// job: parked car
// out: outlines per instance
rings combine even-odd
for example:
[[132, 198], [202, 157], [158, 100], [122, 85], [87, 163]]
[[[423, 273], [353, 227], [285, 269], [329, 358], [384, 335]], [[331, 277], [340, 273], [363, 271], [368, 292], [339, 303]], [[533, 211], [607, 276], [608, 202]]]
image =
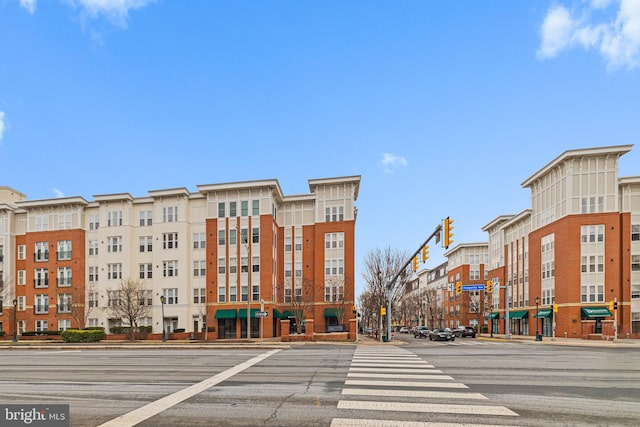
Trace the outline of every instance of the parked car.
[[418, 326], [420, 327], [416, 327], [414, 331], [414, 338], [427, 338], [430, 331], [426, 326]]
[[409, 333], [409, 329], [407, 327], [403, 326], [404, 327], [401, 327], [399, 331], [400, 333], [404, 333], [408, 334]]
[[460, 327], [456, 329], [453, 331], [455, 336], [460, 337], [470, 337], [475, 338], [476, 336], [476, 331], [473, 327], [469, 326], [460, 326]]
[[451, 332], [443, 328], [439, 328], [434, 330], [429, 333], [429, 340], [448, 341], [454, 341], [455, 339], [455, 335]]

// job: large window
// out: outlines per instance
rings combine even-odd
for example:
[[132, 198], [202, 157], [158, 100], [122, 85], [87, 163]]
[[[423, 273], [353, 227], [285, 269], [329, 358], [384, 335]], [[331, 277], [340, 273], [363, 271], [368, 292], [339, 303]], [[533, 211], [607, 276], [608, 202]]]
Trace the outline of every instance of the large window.
[[206, 247], [206, 234], [205, 232], [201, 232], [199, 233], [193, 233], [193, 249], [205, 249]]
[[631, 271], [638, 272], [640, 272], [640, 255], [632, 255], [631, 258]]
[[139, 221], [139, 225], [142, 226], [151, 226], [152, 224], [152, 213], [151, 209], [146, 211], [142, 211], [140, 212]]
[[107, 269], [108, 273], [107, 278], [110, 280], [117, 280], [122, 279], [122, 264], [120, 263], [117, 263], [113, 264], [107, 264]]
[[206, 275], [206, 261], [204, 260], [197, 260], [193, 261], [193, 276], [196, 277], [205, 277]]
[[640, 224], [634, 224], [632, 225], [631, 226], [631, 241], [640, 241]]
[[99, 228], [99, 215], [95, 214], [91, 215], [89, 215], [89, 229], [92, 230], [98, 230]]
[[166, 304], [170, 305], [174, 305], [178, 304], [178, 289], [176, 288], [166, 288], [168, 289], [163, 289], [163, 296], [164, 294]]
[[163, 222], [177, 222], [178, 220], [178, 207], [176, 206], [170, 206], [168, 207], [163, 207]]
[[59, 260], [71, 260], [72, 256], [72, 244], [70, 240], [61, 240], [63, 241], [58, 241], [57, 258]]
[[596, 225], [582, 226], [581, 229], [581, 237], [582, 243], [589, 243], [604, 242], [604, 224]]
[[581, 284], [581, 300], [583, 303], [598, 302], [604, 302], [604, 284]]
[[252, 215], [257, 216], [260, 214], [260, 201], [258, 200], [252, 200]]
[[224, 218], [226, 214], [225, 213], [225, 203], [223, 202], [219, 202], [218, 205], [218, 218]]
[[108, 242], [108, 252], [111, 253], [117, 253], [122, 252], [123, 249], [122, 244], [122, 236], [112, 236], [107, 238]]
[[640, 312], [632, 312], [631, 315], [632, 329], [631, 333], [636, 333], [640, 332]]
[[115, 210], [111, 211], [108, 211], [107, 225], [108, 227], [121, 226], [123, 225], [123, 211], [121, 210]]
[[194, 304], [205, 304], [206, 302], [206, 288], [195, 288], [193, 289], [194, 295], [193, 300]]
[[44, 288], [48, 287], [48, 269], [46, 268], [37, 268], [35, 270], [34, 287], [37, 288]]
[[35, 250], [34, 261], [37, 262], [44, 262], [48, 261], [49, 250], [48, 249], [48, 242], [36, 242], [35, 245]]
[[58, 296], [57, 305], [57, 312], [60, 313], [71, 313], [72, 307], [72, 298], [71, 294], [67, 293], [63, 294], [59, 294]]
[[99, 252], [98, 250], [99, 246], [99, 241], [97, 240], [90, 240], [88, 246], [89, 246], [88, 253], [91, 256], [97, 256]]
[[35, 296], [35, 313], [38, 314], [44, 314], [48, 313], [49, 305], [49, 296], [45, 294], [38, 294], [36, 295]]
[[152, 277], [152, 264], [150, 263], [142, 263], [144, 264], [139, 264], [139, 278], [142, 279], [151, 279]]
[[57, 272], [57, 286], [62, 287], [68, 287], [72, 285], [72, 271], [71, 267], [58, 267]]
[[178, 247], [178, 233], [164, 233], [163, 236], [163, 249], [177, 249]]
[[139, 251], [142, 252], [152, 252], [152, 243], [153, 241], [152, 236], [143, 236], [139, 237]]
[[597, 256], [581, 256], [581, 273], [596, 272], [604, 272], [604, 258], [601, 254]]
[[166, 277], [177, 277], [178, 275], [178, 261], [176, 260], [171, 260], [169, 261], [164, 261], [163, 264], [163, 276]]

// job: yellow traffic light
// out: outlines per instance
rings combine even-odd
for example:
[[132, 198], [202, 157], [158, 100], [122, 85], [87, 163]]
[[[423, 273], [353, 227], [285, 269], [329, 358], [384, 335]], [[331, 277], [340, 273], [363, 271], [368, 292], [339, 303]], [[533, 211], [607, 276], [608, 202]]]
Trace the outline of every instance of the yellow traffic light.
[[555, 303], [553, 305], [553, 311], [554, 313], [558, 313], [558, 305], [559, 304]]
[[493, 284], [492, 280], [487, 280], [486, 282], [485, 291], [488, 293], [492, 293], [493, 291]]
[[614, 310], [614, 302], [613, 300], [609, 302], [608, 307], [609, 311], [613, 312]]
[[462, 282], [456, 282], [455, 287], [455, 291], [456, 295], [460, 295], [462, 292]]
[[418, 265], [419, 261], [418, 256], [415, 256], [412, 261], [413, 267], [412, 267], [414, 272], [416, 272], [418, 269]]
[[422, 262], [425, 263], [429, 257], [429, 247], [430, 246], [426, 245], [422, 248]]
[[386, 316], [386, 307], [380, 307], [380, 315], [384, 316], [385, 314]]
[[447, 217], [444, 221], [444, 248], [447, 249], [453, 242], [453, 234], [451, 231], [453, 228], [452, 224], [453, 222], [454, 221], [449, 218], [451, 217]]

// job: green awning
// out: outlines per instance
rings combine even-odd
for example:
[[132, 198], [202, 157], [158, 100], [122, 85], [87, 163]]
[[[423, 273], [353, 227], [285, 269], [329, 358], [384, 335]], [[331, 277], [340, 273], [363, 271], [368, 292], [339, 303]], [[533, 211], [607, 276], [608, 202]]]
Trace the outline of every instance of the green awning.
[[282, 313], [282, 318], [287, 319], [296, 317], [295, 316], [295, 315], [292, 311], [288, 310], [285, 310], [283, 314]]
[[218, 309], [215, 314], [214, 318], [217, 319], [236, 319], [236, 309]]
[[[528, 316], [529, 311], [527, 310], [522, 310], [518, 311], [510, 311], [509, 314], [509, 318], [512, 319], [520, 319], [527, 318]], [[506, 312], [503, 317], [504, 318], [506, 318]]]
[[490, 320], [499, 318], [499, 313], [497, 312], [493, 313], [492, 313], [485, 318], [488, 320]]
[[337, 315], [338, 309], [336, 308], [325, 308], [324, 311], [324, 317], [338, 317]]
[[[247, 309], [239, 309], [238, 311], [238, 315], [237, 317], [241, 319], [246, 319], [247, 315]], [[255, 318], [255, 314], [260, 311], [258, 308], [251, 308], [250, 314], [251, 318]]]
[[552, 309], [550, 308], [546, 309], [540, 309], [536, 315], [535, 314], [534, 318], [550, 318], [552, 315]]
[[602, 306], [600, 307], [583, 307], [581, 310], [583, 318], [595, 318], [611, 316], [611, 312], [609, 311], [607, 307]]
[[283, 318], [283, 315], [279, 310], [274, 308], [273, 311], [273, 317], [276, 318]]

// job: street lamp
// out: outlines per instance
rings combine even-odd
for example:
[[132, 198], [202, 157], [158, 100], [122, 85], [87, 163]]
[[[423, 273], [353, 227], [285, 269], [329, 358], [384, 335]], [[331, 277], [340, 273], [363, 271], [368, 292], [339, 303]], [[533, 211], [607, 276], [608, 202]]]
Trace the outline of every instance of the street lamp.
[[164, 295], [163, 294], [160, 298], [162, 310], [162, 342], [167, 341], [167, 334], [165, 326], [164, 306], [166, 300]]
[[17, 299], [13, 299], [14, 313], [14, 323], [13, 338], [13, 342], [18, 342], [17, 327], [17, 306], [18, 302]]
[[537, 341], [541, 341], [541, 335], [540, 337], [539, 332], [538, 325], [539, 327], [538, 316], [539, 310], [538, 310], [540, 299], [541, 298], [537, 297], [535, 298], [536, 310], [536, 314], [535, 318], [536, 326], [536, 336], [535, 340]]
[[490, 305], [489, 308], [490, 312], [491, 328], [490, 334], [491, 338], [493, 338], [494, 320], [492, 314], [492, 305]]

